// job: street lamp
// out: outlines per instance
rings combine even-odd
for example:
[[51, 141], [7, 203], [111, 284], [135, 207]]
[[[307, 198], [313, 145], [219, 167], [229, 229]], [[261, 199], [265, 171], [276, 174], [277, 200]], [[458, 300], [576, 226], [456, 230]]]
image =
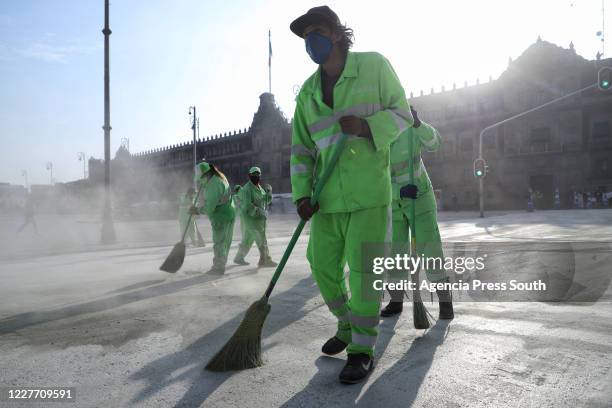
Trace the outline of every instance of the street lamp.
[[47, 162], [46, 167], [47, 170], [50, 171], [50, 183], [52, 186], [53, 182], [53, 163], [51, 162]]
[[26, 193], [28, 190], [28, 177], [27, 172], [24, 168], [21, 172], [22, 175], [25, 179], [25, 185]]
[[83, 178], [85, 179], [87, 178], [86, 173], [86, 154], [83, 152], [78, 152], [78, 160], [83, 162]]
[[102, 31], [104, 38], [104, 124], [103, 128], [104, 132], [104, 139], [105, 175], [104, 179], [105, 191], [104, 207], [103, 214], [101, 236], [101, 244], [111, 244], [116, 242], [116, 237], [112, 217], [110, 190], [110, 133], [111, 129], [110, 122], [110, 90], [109, 57], [109, 38], [112, 32], [109, 27], [109, 0], [104, 0], [104, 27]]
[[197, 143], [196, 132], [199, 127], [199, 123], [198, 119], [196, 115], [196, 106], [189, 106], [189, 113], [190, 117], [193, 113], [192, 123], [193, 137], [193, 158], [194, 184], [194, 188], [197, 189], [197, 182], [195, 178], [195, 170], [197, 163]]

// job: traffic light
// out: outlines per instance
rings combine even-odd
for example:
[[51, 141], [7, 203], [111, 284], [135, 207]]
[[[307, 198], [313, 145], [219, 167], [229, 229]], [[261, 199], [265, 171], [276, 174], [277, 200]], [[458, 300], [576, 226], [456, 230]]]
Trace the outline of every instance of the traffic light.
[[485, 177], [486, 173], [487, 167], [485, 160], [481, 158], [479, 158], [474, 161], [474, 175], [476, 178], [480, 178]]
[[598, 72], [598, 88], [603, 91], [606, 91], [612, 89], [612, 67], [602, 67]]

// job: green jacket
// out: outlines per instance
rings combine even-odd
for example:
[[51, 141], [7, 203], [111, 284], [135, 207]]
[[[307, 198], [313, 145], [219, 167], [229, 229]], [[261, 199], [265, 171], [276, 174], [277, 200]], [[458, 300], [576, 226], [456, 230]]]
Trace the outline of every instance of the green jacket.
[[265, 218], [270, 196], [261, 186], [256, 186], [250, 180], [244, 184], [240, 191], [241, 210], [244, 215], [253, 218]]
[[235, 209], [233, 204], [231, 190], [228, 182], [215, 175], [207, 179], [203, 177], [197, 181], [204, 187], [202, 195], [204, 200], [203, 204], [199, 204], [199, 213], [208, 215], [212, 222], [232, 221], [235, 217]]
[[[419, 198], [427, 194], [432, 189], [432, 185], [421, 156], [422, 149], [424, 148], [428, 151], [434, 151], [440, 148], [441, 143], [441, 139], [439, 134], [435, 128], [425, 122], [421, 122], [421, 126], [418, 128], [411, 127], [403, 132], [399, 137], [391, 146], [391, 171], [392, 183], [393, 209], [408, 208], [412, 199], [406, 198], [400, 198], [400, 188], [410, 183], [410, 167], [413, 160], [415, 164], [414, 184], [418, 186], [418, 196]], [[410, 139], [414, 137], [414, 151], [410, 152]]]
[[292, 150], [290, 164], [293, 202], [312, 195], [313, 185], [329, 163], [332, 151], [341, 134], [339, 120], [342, 116], [353, 115], [366, 119], [371, 130], [373, 140], [350, 135], [343, 151], [320, 197], [320, 211], [326, 213], [347, 212], [391, 204], [391, 182], [389, 166], [390, 146], [404, 130], [412, 126], [413, 120], [404, 91], [392, 67], [385, 57], [375, 52], [349, 52], [344, 69], [334, 88], [334, 109], [327, 106], [322, 99], [320, 68], [304, 83], [298, 96], [292, 126]]

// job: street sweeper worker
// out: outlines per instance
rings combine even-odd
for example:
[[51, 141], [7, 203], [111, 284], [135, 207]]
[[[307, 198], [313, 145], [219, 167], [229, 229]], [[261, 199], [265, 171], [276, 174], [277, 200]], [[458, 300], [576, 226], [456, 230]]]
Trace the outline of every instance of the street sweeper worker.
[[213, 259], [213, 267], [207, 272], [214, 274], [224, 274], [228, 254], [232, 240], [235, 215], [235, 210], [232, 199], [232, 196], [229, 184], [224, 174], [214, 165], [203, 161], [196, 166], [196, 177], [202, 192], [200, 195], [200, 202], [190, 208], [191, 214], [205, 214], [209, 217], [212, 227], [213, 249], [214, 254]]
[[[440, 234], [438, 229], [436, 200], [431, 182], [421, 157], [422, 150], [433, 151], [438, 150], [442, 142], [439, 134], [435, 128], [419, 119], [417, 111], [410, 107], [414, 121], [413, 126], [405, 130], [391, 146], [391, 161], [393, 224], [393, 249], [405, 248], [407, 253], [410, 246], [409, 237], [410, 225], [415, 226], [416, 248], [416, 257], [440, 259], [438, 262], [428, 262], [426, 272], [428, 280], [432, 282], [448, 282], [448, 278], [443, 267], [444, 261]], [[390, 291], [391, 297], [390, 303], [381, 311], [381, 316], [388, 317], [401, 313], [403, 308], [404, 291], [398, 290]], [[454, 315], [449, 290], [438, 290], [439, 307], [439, 319], [452, 319]], [[407, 273], [398, 273], [391, 280], [407, 278]], [[415, 220], [411, 220], [410, 207], [415, 204]], [[410, 169], [414, 167], [413, 184], [410, 184]]]
[[[314, 278], [329, 309], [338, 320], [337, 331], [322, 347], [323, 354], [333, 355], [347, 349], [348, 360], [339, 377], [342, 383], [355, 383], [364, 379], [373, 368], [373, 354], [378, 332], [381, 293], [366, 284], [373, 275], [372, 266], [362, 265], [362, 243], [382, 243], [391, 237], [391, 185], [389, 164], [390, 146], [404, 129], [412, 125], [413, 119], [401, 84], [388, 60], [377, 52], [351, 52], [352, 30], [342, 25], [337, 15], [327, 6], [313, 8], [290, 24], [291, 31], [304, 40], [307, 53], [319, 67], [304, 83], [297, 97], [292, 127], [292, 152], [290, 160], [292, 198], [302, 219], [312, 219], [307, 255]], [[345, 146], [315, 206], [310, 203], [314, 185], [327, 167], [334, 148], [342, 133], [349, 135]], [[349, 267], [349, 299], [343, 272], [346, 262]]]
[[270, 203], [269, 195], [260, 184], [261, 172], [261, 168], [253, 166], [249, 170], [249, 181], [240, 189], [241, 211], [241, 227], [244, 231], [242, 240], [237, 253], [234, 259], [234, 263], [241, 265], [247, 265], [245, 258], [254, 241], [259, 249], [260, 257], [258, 267], [274, 267], [278, 264], [271, 259], [267, 242], [266, 233], [267, 209]]
[[189, 188], [186, 193], [181, 194], [179, 201], [179, 219], [180, 233], [182, 234], [187, 227], [187, 236], [189, 236], [193, 246], [199, 246], [203, 244], [197, 239], [197, 230], [196, 215], [190, 216], [189, 210], [193, 204], [195, 196], [195, 192], [194, 188]]

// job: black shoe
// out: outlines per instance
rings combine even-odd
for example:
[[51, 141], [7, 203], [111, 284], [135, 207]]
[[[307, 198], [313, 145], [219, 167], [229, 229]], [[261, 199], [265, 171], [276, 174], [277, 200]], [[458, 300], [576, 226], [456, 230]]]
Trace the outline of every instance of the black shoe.
[[340, 382], [346, 384], [353, 384], [361, 382], [373, 370], [374, 364], [373, 360], [369, 355], [362, 353], [357, 354], [348, 354], [347, 362], [340, 374], [339, 377]]
[[327, 341], [322, 347], [322, 353], [329, 355], [335, 355], [343, 351], [348, 345], [348, 344], [338, 338], [339, 337], [334, 336]]
[[236, 264], [241, 265], [248, 265], [250, 264], [243, 259], [245, 258], [236, 258], [232, 261]]
[[383, 317], [389, 317], [402, 313], [403, 309], [403, 302], [398, 302], [390, 301], [388, 305], [381, 311], [380, 315]]
[[446, 320], [452, 320], [454, 317], [454, 313], [452, 301], [452, 293], [448, 290], [436, 290], [439, 300], [439, 319]]

